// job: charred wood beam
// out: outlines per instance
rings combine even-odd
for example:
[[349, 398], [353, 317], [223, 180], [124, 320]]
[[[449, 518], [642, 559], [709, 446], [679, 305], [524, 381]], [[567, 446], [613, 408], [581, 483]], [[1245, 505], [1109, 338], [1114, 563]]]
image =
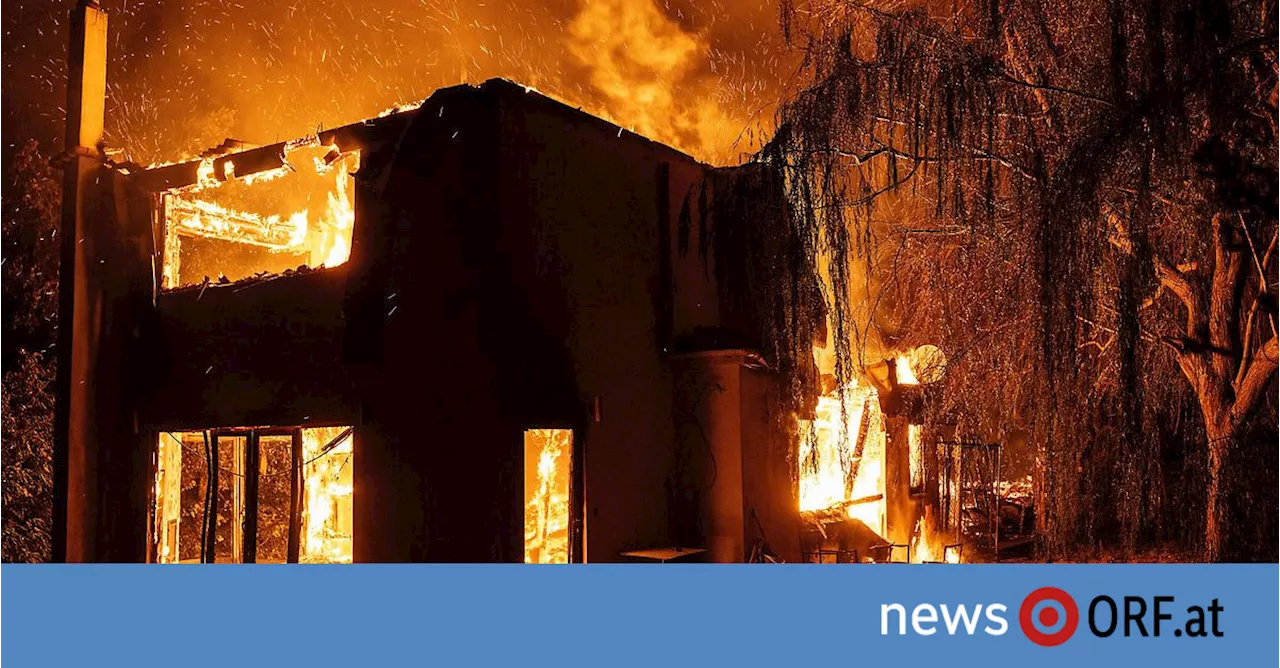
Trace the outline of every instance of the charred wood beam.
[[[399, 134], [417, 112], [411, 110], [400, 114], [361, 122], [321, 132], [313, 140], [321, 145], [334, 146], [342, 153], [369, 148], [373, 144], [386, 141]], [[283, 166], [283, 157], [290, 142], [281, 142], [245, 151], [225, 155], [213, 161], [214, 172], [216, 179], [225, 180], [230, 173], [238, 178], [270, 169], [277, 169]], [[140, 188], [155, 193], [190, 186], [199, 182], [200, 170], [204, 160], [193, 160], [143, 170], [133, 175]]]
[[167, 222], [174, 226], [174, 231], [180, 235], [196, 236], [280, 250], [290, 248], [297, 227], [288, 220], [277, 216], [265, 217], [222, 209], [201, 202], [172, 197], [168, 201], [166, 214]]
[[857, 478], [863, 453], [865, 448], [867, 434], [870, 428], [870, 416], [871, 400], [869, 397], [864, 400], [857, 434], [852, 454], [849, 472], [846, 478], [846, 495], [851, 493]]
[[884, 498], [884, 494], [876, 494], [862, 497], [848, 501], [844, 504], [846, 508], [867, 503], [879, 501]]

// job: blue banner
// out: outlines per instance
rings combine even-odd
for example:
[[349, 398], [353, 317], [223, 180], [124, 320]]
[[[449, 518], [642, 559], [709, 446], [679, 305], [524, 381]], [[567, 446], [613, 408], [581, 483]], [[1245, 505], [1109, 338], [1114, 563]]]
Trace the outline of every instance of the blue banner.
[[3, 574], [3, 633], [0, 658], [7, 666], [128, 665], [238, 666], [509, 665], [606, 666], [633, 665], [1034, 665], [1212, 665], [1243, 660], [1243, 665], [1277, 665], [1279, 566], [1269, 565], [856, 565], [841, 566], [613, 565], [564, 566], [474, 565], [241, 566], [4, 565]]

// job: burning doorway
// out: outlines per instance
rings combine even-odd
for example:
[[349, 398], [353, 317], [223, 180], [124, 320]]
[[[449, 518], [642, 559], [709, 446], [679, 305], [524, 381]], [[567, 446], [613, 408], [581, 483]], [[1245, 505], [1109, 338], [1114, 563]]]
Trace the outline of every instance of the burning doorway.
[[573, 497], [574, 444], [573, 431], [568, 429], [531, 429], [524, 432], [523, 452], [524, 456], [524, 489], [525, 563], [561, 564], [570, 563]]
[[348, 563], [352, 562], [353, 521], [353, 429], [349, 427], [299, 428], [241, 428], [161, 433], [157, 449], [155, 496], [150, 546], [152, 561], [161, 563]]

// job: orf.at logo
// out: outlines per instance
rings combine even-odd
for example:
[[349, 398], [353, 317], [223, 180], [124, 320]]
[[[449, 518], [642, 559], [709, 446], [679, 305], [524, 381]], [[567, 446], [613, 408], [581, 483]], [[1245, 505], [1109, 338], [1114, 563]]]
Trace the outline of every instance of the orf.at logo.
[[1054, 587], [1044, 587], [1034, 591], [1024, 599], [1019, 612], [1019, 622], [1024, 633], [1032, 642], [1044, 646], [1057, 646], [1067, 641], [1075, 633], [1079, 620], [1079, 611], [1072, 597], [1062, 590]]

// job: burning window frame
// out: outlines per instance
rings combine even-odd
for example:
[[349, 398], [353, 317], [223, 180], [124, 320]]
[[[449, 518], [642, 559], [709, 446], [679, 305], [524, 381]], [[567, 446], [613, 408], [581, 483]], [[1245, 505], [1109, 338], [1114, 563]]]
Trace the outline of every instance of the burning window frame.
[[[158, 435], [154, 461], [155, 481], [150, 505], [148, 559], [152, 563], [258, 563], [260, 484], [263, 477], [281, 474], [263, 472], [265, 461], [260, 455], [263, 438], [289, 438], [289, 491], [287, 545], [284, 563], [352, 563], [354, 541], [353, 508], [354, 499], [353, 466], [355, 436], [353, 427], [310, 427], [224, 428], [190, 431], [162, 431]], [[180, 539], [183, 510], [182, 488], [184, 451], [189, 448], [182, 437], [198, 435], [203, 444], [204, 494], [201, 511], [199, 559], [182, 559]], [[230, 552], [221, 555], [217, 545], [218, 530], [222, 526], [220, 514], [221, 477], [228, 477], [232, 507], [227, 524], [231, 532]], [[231, 444], [230, 469], [223, 465], [226, 444]]]

